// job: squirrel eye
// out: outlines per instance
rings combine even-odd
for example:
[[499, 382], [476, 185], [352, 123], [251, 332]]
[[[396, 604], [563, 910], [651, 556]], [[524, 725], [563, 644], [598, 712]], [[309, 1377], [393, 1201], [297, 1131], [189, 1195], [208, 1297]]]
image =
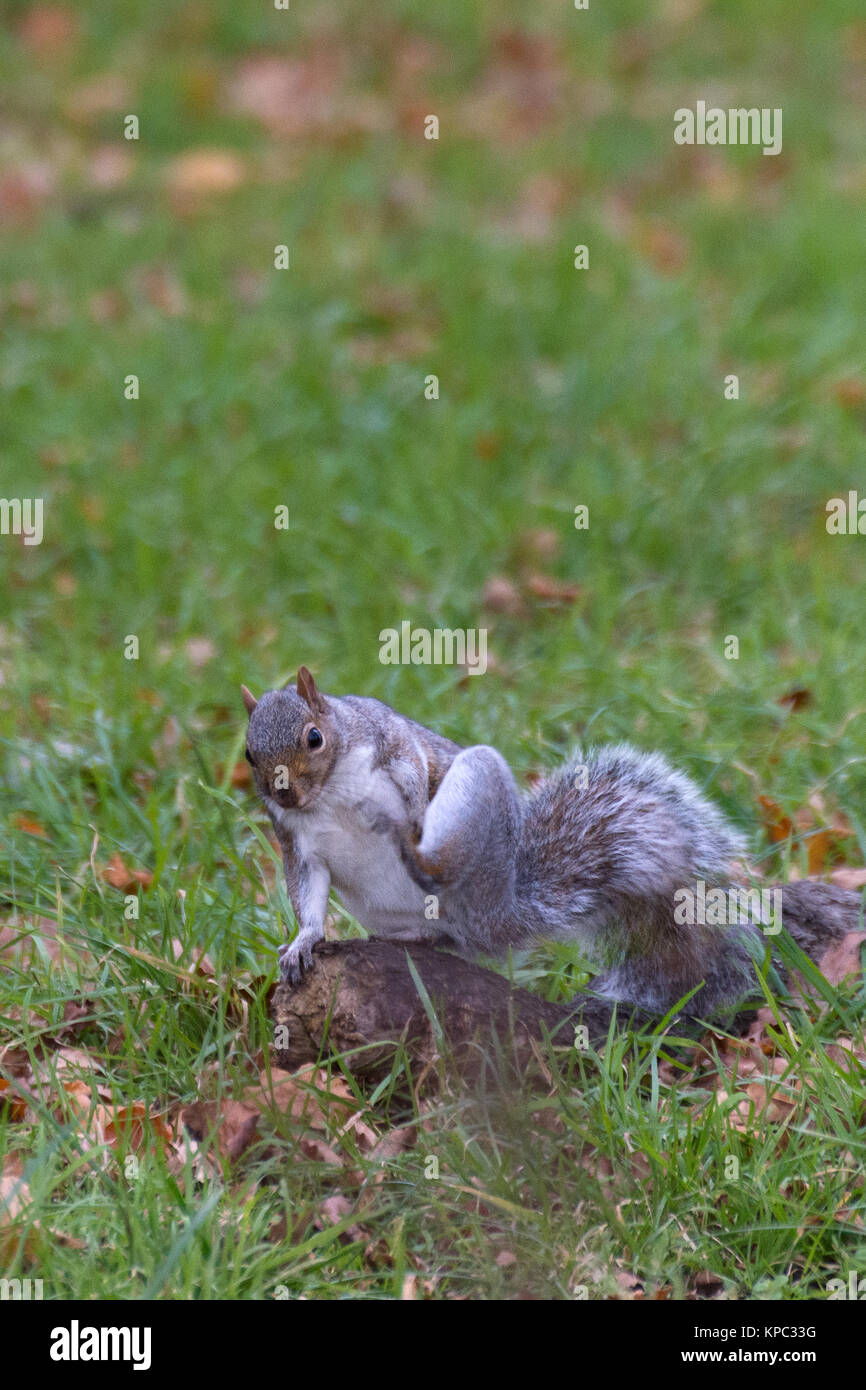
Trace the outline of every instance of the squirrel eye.
[[319, 730], [315, 727], [309, 730], [307, 737], [307, 746], [311, 749], [319, 748], [323, 743], [323, 736]]
[[245, 757], [248, 763], [252, 766], [254, 766], [254, 760], [251, 755], [248, 746], [245, 749]]

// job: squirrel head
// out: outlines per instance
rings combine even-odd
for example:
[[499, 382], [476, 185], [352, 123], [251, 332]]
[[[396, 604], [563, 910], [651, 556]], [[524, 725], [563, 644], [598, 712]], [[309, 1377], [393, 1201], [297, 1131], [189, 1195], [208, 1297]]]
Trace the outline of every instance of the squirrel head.
[[249, 718], [245, 756], [250, 764], [259, 795], [286, 809], [303, 809], [317, 798], [335, 765], [339, 750], [339, 735], [329, 700], [319, 692], [308, 669], [302, 665], [299, 670], [296, 685], [266, 692], [258, 700], [242, 685], [242, 696]]

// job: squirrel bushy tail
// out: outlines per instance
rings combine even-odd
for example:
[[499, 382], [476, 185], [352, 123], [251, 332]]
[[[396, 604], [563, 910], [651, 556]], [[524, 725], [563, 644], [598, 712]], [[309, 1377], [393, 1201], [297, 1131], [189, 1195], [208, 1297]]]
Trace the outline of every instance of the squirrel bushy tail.
[[[545, 779], [527, 798], [517, 859], [516, 892], [519, 915], [526, 924], [538, 923], [538, 934], [581, 941], [590, 956], [608, 969], [592, 982], [593, 993], [652, 1014], [663, 1014], [703, 981], [687, 1008], [689, 1013], [704, 1018], [737, 1007], [755, 993], [754, 957], [762, 955], [767, 941], [760, 922], [737, 916], [727, 925], [677, 920], [676, 894], [735, 888], [736, 861], [745, 858], [745, 841], [690, 779], [669, 766], [665, 758], [621, 745], [576, 754], [562, 770]], [[814, 956], [859, 924], [861, 895], [818, 882], [800, 881], [783, 886], [782, 923], [806, 953]]]

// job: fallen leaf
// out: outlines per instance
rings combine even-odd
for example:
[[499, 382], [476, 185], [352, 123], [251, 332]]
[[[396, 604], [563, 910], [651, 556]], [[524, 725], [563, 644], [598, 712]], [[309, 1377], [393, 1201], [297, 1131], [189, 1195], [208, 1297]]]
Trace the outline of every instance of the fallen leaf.
[[185, 647], [186, 655], [194, 669], [200, 669], [213, 660], [217, 653], [214, 643], [208, 637], [194, 637], [187, 640]]
[[833, 388], [833, 394], [839, 405], [848, 410], [856, 410], [866, 405], [866, 379], [855, 377], [848, 377], [837, 382]]
[[486, 581], [482, 593], [482, 600], [483, 606], [493, 612], [499, 612], [514, 616], [518, 615], [524, 607], [519, 591], [513, 582], [505, 576], [496, 575], [491, 577]]
[[540, 573], [532, 573], [526, 577], [526, 588], [533, 597], [546, 602], [558, 604], [570, 604], [576, 601], [582, 592], [582, 587], [577, 584], [571, 584]]
[[29, 1102], [22, 1094], [20, 1084], [0, 1076], [0, 1115], [7, 1115], [12, 1122], [19, 1122], [25, 1119]]
[[814, 698], [812, 694], [808, 689], [802, 688], [798, 688], [790, 691], [777, 698], [776, 703], [782, 706], [787, 706], [792, 712], [808, 706], [814, 703]]
[[819, 969], [830, 985], [838, 986], [849, 976], [860, 976], [862, 972], [862, 963], [861, 954], [863, 945], [866, 940], [866, 933], [857, 931], [848, 933], [825, 952], [818, 963]]
[[0, 1181], [0, 1260], [4, 1266], [9, 1265], [18, 1254], [22, 1245], [24, 1258], [32, 1258], [35, 1251], [37, 1233], [33, 1222], [25, 1234], [21, 1227], [31, 1200], [29, 1189], [23, 1178], [20, 1162], [16, 1156], [9, 1156], [4, 1161]]
[[866, 868], [839, 868], [831, 871], [829, 877], [830, 882], [850, 891], [859, 891], [866, 886]]
[[664, 274], [673, 275], [682, 270], [689, 260], [690, 246], [683, 233], [671, 226], [657, 221], [642, 226], [638, 235], [638, 249], [653, 265], [659, 271]]
[[568, 72], [558, 45], [549, 35], [510, 28], [495, 35], [490, 56], [475, 86], [461, 104], [458, 115], [460, 129], [474, 137], [493, 142], [524, 142], [539, 135], [560, 116], [568, 81]]
[[274, 138], [327, 137], [340, 140], [351, 134], [387, 129], [393, 124], [393, 117], [386, 103], [372, 94], [352, 91], [349, 84], [349, 56], [332, 41], [313, 47], [301, 56], [284, 57], [266, 53], [247, 57], [240, 62], [228, 84], [227, 103], [230, 110], [257, 119]]
[[502, 437], [500, 433], [495, 431], [487, 431], [478, 435], [475, 441], [475, 451], [478, 457], [486, 461], [496, 458], [500, 454], [502, 443]]
[[169, 317], [179, 317], [188, 313], [188, 299], [184, 287], [171, 269], [161, 266], [153, 266], [136, 271], [133, 277], [136, 287], [150, 305]]
[[0, 175], [0, 218], [3, 222], [25, 226], [32, 223], [44, 206], [52, 197], [55, 191], [56, 181], [54, 170], [47, 164], [37, 161], [32, 161], [15, 167], [7, 167]]
[[100, 878], [111, 886], [126, 894], [133, 894], [150, 887], [154, 876], [151, 871], [143, 870], [132, 870], [128, 869], [119, 853], [115, 852], [109, 864], [101, 870]]
[[231, 1160], [237, 1160], [256, 1140], [261, 1111], [255, 1106], [244, 1102], [228, 1099], [218, 1101], [194, 1102], [181, 1110], [181, 1122], [195, 1140], [203, 1142], [216, 1132], [219, 1153]]
[[561, 547], [561, 537], [559, 532], [552, 528], [533, 528], [522, 534], [518, 539], [519, 548], [543, 560], [549, 560], [557, 555]]
[[313, 1161], [327, 1164], [332, 1166], [343, 1167], [344, 1159], [330, 1146], [320, 1139], [304, 1135], [299, 1141], [298, 1147], [305, 1157]]
[[307, 1066], [293, 1074], [273, 1067], [269, 1074], [263, 1071], [260, 1076], [258, 1089], [248, 1094], [264, 1108], [271, 1106], [314, 1129], [327, 1130], [344, 1123], [359, 1106], [342, 1078], [328, 1075], [326, 1069]]
[[100, 190], [113, 190], [124, 186], [129, 180], [135, 166], [135, 158], [132, 152], [120, 145], [105, 145], [95, 149], [90, 157], [88, 171], [88, 180], [92, 188]]
[[25, 45], [40, 56], [50, 56], [60, 54], [69, 49], [78, 36], [78, 20], [73, 10], [61, 5], [36, 4], [27, 11], [18, 29], [19, 36]]
[[42, 825], [36, 819], [29, 815], [24, 813], [17, 813], [12, 817], [12, 821], [15, 826], [26, 834], [44, 839], [49, 839], [48, 834]]
[[232, 192], [243, 184], [246, 178], [246, 164], [238, 155], [229, 150], [213, 149], [197, 149], [178, 156], [168, 164], [165, 176], [166, 186], [175, 211], [182, 212], [195, 209], [201, 202], [215, 196]]

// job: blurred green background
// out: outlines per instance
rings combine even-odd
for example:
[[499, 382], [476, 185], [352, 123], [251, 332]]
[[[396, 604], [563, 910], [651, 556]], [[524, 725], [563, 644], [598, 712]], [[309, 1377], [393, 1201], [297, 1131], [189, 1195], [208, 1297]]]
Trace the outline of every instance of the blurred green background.
[[[245, 779], [240, 681], [260, 692], [309, 664], [324, 691], [373, 694], [460, 741], [497, 744], [522, 778], [556, 763], [576, 741], [626, 739], [670, 754], [741, 824], [768, 872], [864, 863], [865, 536], [827, 534], [827, 500], [866, 490], [863, 235], [866, 182], [866, 17], [840, 0], [595, 0], [582, 12], [566, 1], [293, 0], [285, 12], [262, 0], [0, 3], [0, 498], [44, 499], [42, 545], [0, 535], [0, 1039], [4, 1075], [39, 1076], [42, 1109], [0, 1108], [2, 1174], [24, 1174], [48, 1297], [264, 1297], [414, 1297], [451, 1297], [630, 1297], [638, 1274], [651, 1296], [827, 1297], [827, 1279], [862, 1267], [862, 1088], [830, 1040], [858, 1035], [842, 989], [817, 1024], [784, 1015], [767, 1059], [800, 1108], [781, 1127], [762, 1114], [733, 1125], [741, 1053], [718, 1057], [718, 1080], [658, 1058], [659, 1040], [614, 1039], [602, 1058], [576, 1053], [544, 1097], [517, 1092], [489, 1113], [447, 1086], [412, 1147], [362, 1151], [339, 1114], [322, 1132], [346, 1157], [301, 1144], [296, 1116], [267, 1117], [234, 1183], [223, 1155], [165, 1143], [184, 1103], [245, 1097], [269, 1055], [267, 1005], [285, 913]], [[783, 109], [783, 152], [674, 145], [674, 111], [697, 103]], [[489, 630], [489, 671], [381, 665], [379, 632], [414, 625]], [[559, 945], [511, 963], [518, 982], [563, 998], [585, 977], [571, 948]], [[374, 1128], [414, 1123], [412, 1089], [400, 1068], [363, 1111]], [[117, 1118], [131, 1105], [165, 1122], [131, 1180], [124, 1165], [136, 1146]], [[113, 1147], [92, 1134], [98, 1080], [101, 1111], [115, 1117]], [[442, 1157], [442, 1181], [425, 1180], [429, 1153]], [[727, 1181], [730, 1154], [743, 1158], [742, 1181]], [[574, 269], [574, 246], [589, 246], [589, 269]], [[439, 141], [424, 139], [426, 116], [439, 117]], [[4, 1247], [5, 1274], [29, 1267]]]
[[[147, 858], [149, 831], [82, 769], [98, 748], [137, 807], [149, 802], [170, 840], [197, 834], [170, 797], [180, 777], [219, 776], [238, 749], [241, 679], [258, 691], [310, 664], [324, 690], [374, 694], [463, 741], [496, 742], [522, 773], [554, 761], [577, 739], [629, 738], [670, 751], [719, 794], [759, 847], [757, 794], [796, 810], [817, 789], [856, 815], [866, 703], [862, 626], [866, 538], [826, 534], [826, 500], [866, 485], [863, 224], [866, 159], [866, 22], [855, 4], [689, 0], [595, 3], [583, 13], [563, 3], [293, 3], [289, 11], [230, 1], [98, 5], [2, 4], [2, 428], [0, 495], [44, 497], [45, 539], [37, 548], [0, 538], [0, 727], [6, 759], [6, 831], [26, 856], [49, 851], [16, 835], [15, 813], [37, 816], [60, 856], [80, 857], [97, 828]], [[492, 670], [475, 679], [447, 667], [380, 666], [379, 631], [407, 619], [422, 627], [488, 627]], [[674, 145], [673, 112], [696, 102], [784, 108], [784, 152]], [[55, 740], [69, 747], [44, 788], [25, 749]], [[122, 658], [127, 634], [140, 637], [140, 660]], [[589, 246], [589, 270], [573, 268], [574, 245]], [[739, 375], [740, 400], [724, 399], [726, 374]], [[439, 141], [423, 138], [426, 114], [440, 119]], [[589, 530], [574, 530], [576, 505], [590, 507]], [[289, 247], [290, 269], [274, 269], [274, 246]], [[139, 117], [140, 139], [123, 139], [126, 115]], [[808, 692], [798, 709], [776, 702], [793, 689]], [[724, 659], [726, 635], [739, 636], [739, 660]], [[140, 400], [123, 397], [129, 373], [139, 376]], [[289, 530], [274, 529], [277, 505], [289, 506]], [[429, 373], [439, 376], [439, 400], [424, 399]]]

